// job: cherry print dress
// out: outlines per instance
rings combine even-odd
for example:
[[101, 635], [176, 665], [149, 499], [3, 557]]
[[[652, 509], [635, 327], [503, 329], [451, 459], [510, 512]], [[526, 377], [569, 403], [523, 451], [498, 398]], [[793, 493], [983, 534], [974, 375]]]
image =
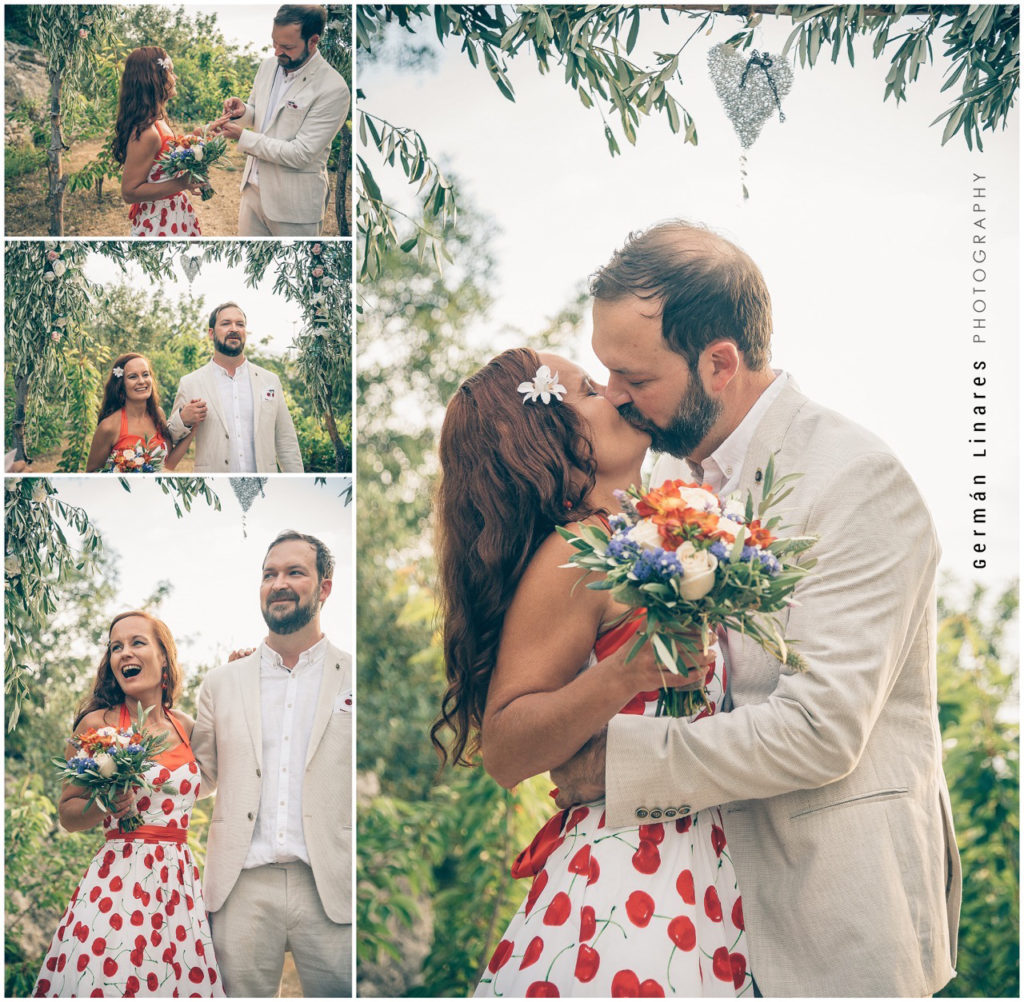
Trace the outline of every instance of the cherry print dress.
[[[514, 877], [533, 877], [530, 890], [493, 953], [476, 991], [476, 996], [537, 997], [753, 997], [740, 896], [719, 811], [715, 808], [684, 817], [625, 828], [606, 827], [603, 800], [566, 809], [551, 818], [513, 864]], [[598, 639], [593, 657], [603, 659], [627, 642], [639, 627], [635, 621], [621, 624]], [[724, 694], [724, 670], [710, 668], [707, 683], [710, 706], [696, 716], [713, 714]], [[619, 712], [655, 715], [658, 692], [640, 693]]]
[[[186, 191], [181, 191], [168, 198], [133, 203], [130, 208], [131, 237], [156, 237], [175, 238], [201, 236], [201, 230], [192, 204]], [[174, 133], [164, 121], [160, 120], [155, 123], [163, 143], [157, 157], [161, 156], [174, 138]], [[158, 182], [170, 178], [154, 160], [147, 177], [147, 182]]]
[[[94, 857], [60, 921], [35, 986], [34, 997], [224, 997], [224, 993], [214, 951], [197, 868], [186, 841], [191, 810], [198, 795], [199, 772], [186, 736], [173, 716], [168, 717], [184, 743], [159, 755], [146, 777], [163, 790], [139, 797], [137, 804], [144, 823], [132, 833], [121, 834], [116, 819], [109, 816], [103, 821], [107, 840]], [[122, 705], [118, 728], [131, 727], [129, 715]]]

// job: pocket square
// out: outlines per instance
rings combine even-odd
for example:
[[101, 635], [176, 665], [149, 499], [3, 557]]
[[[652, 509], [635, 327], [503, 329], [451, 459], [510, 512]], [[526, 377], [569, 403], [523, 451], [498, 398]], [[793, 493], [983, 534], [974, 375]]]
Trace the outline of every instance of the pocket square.
[[291, 109], [299, 110], [299, 106], [293, 101], [290, 100], [286, 102], [286, 106]]
[[273, 400], [275, 397], [275, 390], [272, 386], [264, 391], [264, 399], [269, 400]]
[[351, 689], [347, 691], [340, 693], [336, 698], [334, 705], [334, 712], [340, 712], [351, 713], [354, 705], [354, 694]]

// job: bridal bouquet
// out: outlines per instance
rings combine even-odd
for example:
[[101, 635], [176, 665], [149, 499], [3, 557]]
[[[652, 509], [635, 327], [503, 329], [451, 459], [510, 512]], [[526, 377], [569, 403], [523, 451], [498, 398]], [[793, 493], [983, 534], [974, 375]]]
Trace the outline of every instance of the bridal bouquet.
[[227, 141], [224, 137], [218, 136], [206, 139], [205, 132], [202, 136], [188, 135], [177, 135], [156, 160], [166, 175], [175, 176], [184, 173], [188, 175], [190, 180], [202, 184], [201, 199], [205, 201], [213, 197], [215, 193], [209, 182], [209, 169], [226, 155]]
[[148, 448], [141, 441], [133, 447], [125, 449], [113, 449], [102, 472], [129, 473], [141, 472], [145, 473], [158, 472], [162, 469], [167, 450], [162, 446]]
[[[134, 729], [120, 730], [110, 726], [87, 730], [70, 738], [69, 742], [77, 751], [71, 759], [53, 758], [61, 779], [87, 788], [91, 793], [85, 809], [98, 802], [108, 810], [112, 801], [134, 787], [163, 793], [162, 788], [154, 786], [143, 774], [155, 764], [154, 756], [164, 749], [166, 738], [162, 735], [144, 732], [145, 719], [152, 707], [143, 710], [140, 704]], [[119, 829], [126, 834], [134, 831], [143, 821], [138, 813], [119, 820]]]
[[[794, 560], [817, 541], [815, 537], [776, 537], [780, 517], [764, 518], [793, 489], [785, 486], [800, 474], [776, 478], [772, 459], [764, 471], [762, 499], [755, 507], [753, 496], [720, 498], [705, 486], [674, 479], [644, 493], [634, 487], [616, 493], [624, 510], [610, 519], [611, 534], [596, 526], [558, 527], [558, 531], [576, 550], [569, 564], [603, 576], [586, 587], [611, 591], [618, 603], [647, 611], [628, 659], [650, 640], [660, 665], [672, 673], [686, 672], [684, 655], [708, 651], [719, 626], [743, 633], [794, 671], [805, 669], [802, 657], [788, 646], [773, 615], [789, 605], [794, 588], [815, 564], [812, 558], [798, 565]], [[662, 688], [658, 706], [659, 715], [688, 716], [707, 703], [704, 689], [690, 691]]]

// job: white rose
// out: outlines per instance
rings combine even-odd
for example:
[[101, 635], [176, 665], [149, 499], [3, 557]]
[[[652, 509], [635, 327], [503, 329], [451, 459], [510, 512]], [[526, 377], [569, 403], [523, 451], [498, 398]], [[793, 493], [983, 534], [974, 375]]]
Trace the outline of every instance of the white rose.
[[64, 275], [67, 269], [66, 263], [60, 259], [53, 261], [52, 266], [53, 274], [57, 276], [58, 278]]
[[709, 511], [717, 514], [720, 510], [719, 502], [715, 495], [701, 488], [689, 488], [683, 487], [678, 489], [680, 497], [687, 506], [699, 511]]
[[678, 589], [681, 597], [688, 600], [695, 601], [707, 595], [713, 587], [715, 580], [715, 573], [718, 563], [717, 559], [708, 550], [700, 550], [689, 556], [679, 558], [683, 569], [683, 578], [678, 581]]
[[22, 565], [20, 559], [17, 555], [12, 555], [5, 558], [5, 572], [7, 575], [14, 576], [20, 575], [22, 571]]
[[658, 528], [653, 522], [646, 520], [641, 520], [627, 532], [627, 537], [638, 545], [646, 549], [662, 549], [662, 541]]
[[198, 162], [202, 161], [204, 153], [204, 148], [200, 145], [196, 145], [192, 147], [192, 151], [194, 159]]
[[738, 495], [734, 494], [728, 497], [724, 504], [722, 513], [726, 517], [737, 522], [741, 522], [745, 521], [746, 506], [744, 501], [740, 499]]
[[116, 764], [113, 758], [109, 754], [101, 753], [94, 757], [97, 770], [102, 777], [108, 778], [114, 775], [116, 771]]
[[746, 532], [746, 528], [742, 521], [732, 520], [734, 519], [724, 517], [719, 520], [716, 530], [727, 533], [732, 537], [733, 543], [737, 538], [741, 538]]

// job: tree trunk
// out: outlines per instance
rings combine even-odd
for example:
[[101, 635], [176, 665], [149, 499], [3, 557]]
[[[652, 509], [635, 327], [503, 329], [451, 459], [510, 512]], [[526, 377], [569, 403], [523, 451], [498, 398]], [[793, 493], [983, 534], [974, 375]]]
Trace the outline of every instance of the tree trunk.
[[324, 411], [324, 419], [327, 431], [334, 447], [336, 458], [336, 472], [351, 473], [351, 462], [350, 453], [341, 440], [333, 414], [329, 406]]
[[336, 172], [336, 183], [335, 206], [339, 235], [343, 237], [351, 237], [351, 228], [348, 210], [348, 194], [351, 160], [352, 139], [350, 125], [346, 122], [343, 126], [340, 135], [340, 144]]
[[66, 176], [62, 176], [61, 156], [64, 145], [61, 134], [61, 108], [62, 76], [58, 71], [49, 70], [50, 90], [51, 140], [47, 155], [48, 165], [48, 194], [47, 201], [50, 212], [50, 236], [61, 236], [64, 232], [63, 208], [64, 192], [67, 181]]
[[15, 461], [28, 461], [24, 438], [24, 432], [26, 405], [29, 382], [29, 375], [26, 373], [16, 378], [16, 397], [13, 424], [12, 428], [15, 448]]

